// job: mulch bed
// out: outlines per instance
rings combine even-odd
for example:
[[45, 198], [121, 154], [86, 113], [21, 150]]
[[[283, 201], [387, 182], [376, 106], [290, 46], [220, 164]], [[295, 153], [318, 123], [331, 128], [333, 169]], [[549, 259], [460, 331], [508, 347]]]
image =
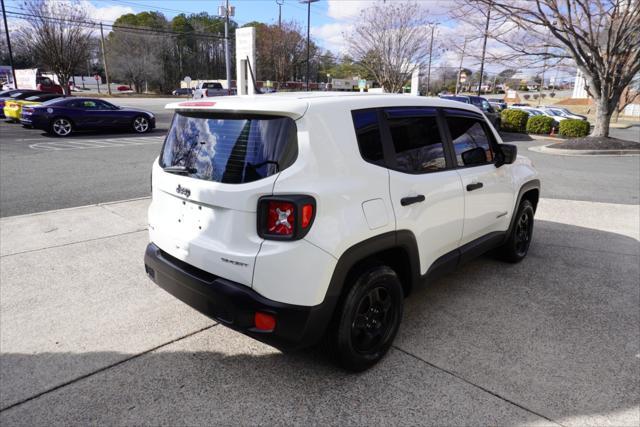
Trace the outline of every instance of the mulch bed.
[[570, 139], [553, 145], [551, 148], [582, 150], [640, 150], [640, 142], [636, 142], [607, 137], [585, 137], [583, 138]]

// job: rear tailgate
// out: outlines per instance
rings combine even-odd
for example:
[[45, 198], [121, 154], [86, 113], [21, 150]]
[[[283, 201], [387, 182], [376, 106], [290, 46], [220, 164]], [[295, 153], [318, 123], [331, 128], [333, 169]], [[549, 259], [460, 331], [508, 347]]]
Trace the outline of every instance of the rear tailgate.
[[[152, 176], [153, 198], [149, 211], [150, 238], [160, 249], [189, 264], [215, 275], [248, 286], [252, 284], [254, 265], [262, 240], [257, 234], [257, 207], [259, 198], [271, 194], [279, 172], [294, 162], [297, 155], [297, 134], [295, 123], [291, 117], [257, 114], [236, 110], [232, 112], [209, 109], [178, 109], [159, 159], [154, 163]], [[175, 168], [186, 168], [182, 172]]]

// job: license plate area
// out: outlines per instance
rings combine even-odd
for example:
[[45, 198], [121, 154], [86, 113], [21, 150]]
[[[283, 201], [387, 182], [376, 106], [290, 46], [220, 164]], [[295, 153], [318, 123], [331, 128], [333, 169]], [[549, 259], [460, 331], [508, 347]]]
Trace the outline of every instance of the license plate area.
[[213, 221], [213, 209], [200, 204], [184, 200], [180, 200], [177, 209], [177, 223], [176, 228], [185, 236], [193, 236], [201, 234], [204, 229]]

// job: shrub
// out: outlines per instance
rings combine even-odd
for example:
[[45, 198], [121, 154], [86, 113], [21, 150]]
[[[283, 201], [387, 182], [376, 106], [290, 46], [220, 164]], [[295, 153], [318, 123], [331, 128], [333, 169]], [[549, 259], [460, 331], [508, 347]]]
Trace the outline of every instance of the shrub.
[[525, 111], [517, 109], [506, 109], [501, 112], [501, 122], [500, 126], [501, 130], [509, 132], [525, 132], [529, 115]]
[[587, 120], [571, 119], [567, 119], [560, 122], [559, 127], [559, 134], [562, 136], [578, 138], [579, 137], [584, 137], [588, 135], [590, 130], [590, 124]]
[[554, 98], [556, 95], [556, 93], [554, 92], [552, 92], [548, 95], [552, 98]]
[[523, 95], [523, 96], [525, 100], [529, 100], [531, 96], [532, 95], [527, 94]]
[[552, 117], [546, 116], [534, 116], [529, 118], [526, 125], [526, 129], [527, 133], [536, 134], [550, 134], [554, 121]]
[[535, 94], [534, 93], [533, 98], [537, 100], [539, 98], [539, 94]]

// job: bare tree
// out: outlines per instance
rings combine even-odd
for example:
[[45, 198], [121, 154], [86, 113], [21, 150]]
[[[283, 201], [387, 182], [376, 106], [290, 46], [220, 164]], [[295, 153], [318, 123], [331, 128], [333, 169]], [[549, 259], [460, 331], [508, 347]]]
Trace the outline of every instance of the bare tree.
[[596, 107], [596, 119], [591, 137], [608, 137], [611, 117], [616, 109], [625, 90], [640, 70], [640, 5], [637, 0], [536, 0], [517, 2], [510, 0], [470, 0], [488, 7], [511, 23], [510, 29], [492, 37], [512, 49], [511, 58], [534, 57], [539, 61], [571, 59], [584, 75], [589, 95], [593, 97]]
[[348, 35], [350, 55], [372, 74], [381, 86], [388, 92], [396, 93], [400, 91], [413, 72], [419, 67], [423, 66], [428, 59], [429, 54], [431, 31], [431, 22], [428, 18], [428, 13], [415, 2], [379, 2], [364, 10], [352, 33]]
[[81, 6], [76, 2], [57, 2], [42, 0], [27, 0], [22, 7], [24, 12], [29, 15], [31, 19], [26, 20], [26, 26], [21, 29], [22, 38], [28, 49], [42, 64], [55, 74], [66, 95], [69, 95], [68, 83], [74, 72], [87, 62], [92, 43], [92, 31], [87, 28], [87, 15]]
[[161, 80], [163, 69], [161, 58], [164, 50], [163, 36], [148, 33], [143, 30], [139, 31], [128, 29], [126, 30], [114, 30], [109, 38], [109, 64], [115, 77], [133, 84], [137, 93], [141, 93], [145, 82]]

